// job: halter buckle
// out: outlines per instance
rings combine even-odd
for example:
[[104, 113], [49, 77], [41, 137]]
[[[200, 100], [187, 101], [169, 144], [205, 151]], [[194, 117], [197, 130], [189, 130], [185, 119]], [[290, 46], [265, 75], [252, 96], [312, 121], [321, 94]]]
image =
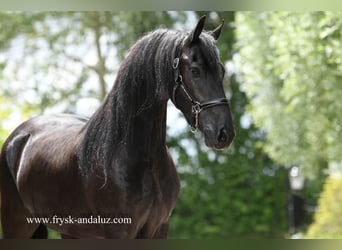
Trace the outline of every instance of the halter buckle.
[[192, 106], [192, 112], [196, 115], [198, 115], [201, 111], [202, 110], [201, 105], [199, 102], [195, 102]]
[[179, 58], [175, 58], [173, 62], [173, 66], [172, 64], [173, 69], [177, 69], [179, 65]]

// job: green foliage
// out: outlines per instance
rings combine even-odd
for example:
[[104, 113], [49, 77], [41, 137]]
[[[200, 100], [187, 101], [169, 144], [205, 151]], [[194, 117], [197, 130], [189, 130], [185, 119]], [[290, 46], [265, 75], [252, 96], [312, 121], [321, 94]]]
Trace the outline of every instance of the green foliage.
[[324, 188], [318, 203], [319, 209], [316, 213], [314, 217], [314, 222], [309, 228], [306, 235], [306, 238], [333, 239], [342, 239], [342, 209], [341, 205], [342, 201], [342, 180], [341, 175], [337, 177], [330, 177], [325, 184]]
[[0, 114], [0, 148], [8, 135], [8, 131], [5, 129], [3, 127], [2, 121], [8, 119], [11, 113], [11, 110], [6, 107], [4, 99], [0, 94], [0, 107], [1, 105]]
[[[222, 154], [216, 160], [202, 159], [206, 157], [202, 155], [201, 167], [194, 169], [189, 173], [179, 173], [183, 184], [178, 202], [170, 223], [170, 238], [211, 239], [234, 238], [282, 238], [286, 229], [286, 200], [284, 194], [284, 184], [286, 176], [283, 169], [275, 166], [263, 159], [254, 159], [261, 162], [252, 166], [250, 162], [241, 160], [238, 163], [237, 157], [229, 156], [222, 156], [229, 159], [229, 163], [220, 163]], [[266, 171], [273, 172], [271, 177], [265, 174]]]
[[267, 139], [264, 148], [271, 158], [284, 165], [300, 164], [308, 176], [313, 177], [332, 163], [342, 161], [342, 131], [341, 127], [342, 119], [340, 112], [342, 108], [342, 90], [340, 81], [342, 69], [342, 61], [340, 55], [342, 51], [342, 25], [340, 12], [310, 12], [306, 13], [270, 12], [263, 13], [243, 12], [237, 15], [237, 34], [239, 53], [237, 60], [241, 74], [242, 89], [245, 91], [251, 102], [248, 109], [257, 126], [266, 131]]
[[0, 15], [0, 51], [6, 49], [10, 46], [11, 41], [20, 34], [20, 35], [25, 34], [32, 34], [33, 30], [33, 22], [40, 19], [41, 15], [36, 14], [27, 12], [1, 12]]

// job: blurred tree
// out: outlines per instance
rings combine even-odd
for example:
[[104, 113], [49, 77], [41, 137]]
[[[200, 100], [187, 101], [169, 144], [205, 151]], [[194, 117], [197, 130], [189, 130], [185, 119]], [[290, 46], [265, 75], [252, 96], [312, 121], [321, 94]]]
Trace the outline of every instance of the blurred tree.
[[286, 166], [298, 164], [310, 179], [306, 183], [304, 194], [307, 204], [314, 205], [316, 201], [327, 174], [341, 172], [342, 133], [341, 129], [342, 119], [339, 113], [342, 107], [342, 91], [340, 83], [342, 64], [340, 57], [342, 46], [341, 40], [342, 32], [341, 12], [314, 12], [304, 13], [270, 12], [263, 13], [243, 12], [237, 15], [237, 47], [240, 53], [235, 58], [241, 73], [239, 80], [243, 83], [242, 88], [250, 99], [250, 104], [247, 108], [258, 127], [264, 130], [267, 135], [263, 148], [275, 161]]
[[32, 27], [33, 22], [41, 19], [43, 15], [39, 14], [25, 13], [14, 12], [16, 13], [10, 12], [0, 12], [0, 51], [7, 49], [10, 45], [12, 40], [19, 35], [26, 34], [31, 34], [33, 31], [33, 25]]
[[286, 166], [299, 164], [308, 177], [322, 177], [323, 170], [335, 163], [342, 162], [342, 131], [341, 127], [342, 119], [340, 112], [342, 108], [342, 90], [340, 81], [342, 72], [342, 21], [340, 12], [311, 12], [305, 13], [271, 12], [262, 13], [248, 12], [242, 12], [237, 15], [237, 46], [240, 50], [236, 60], [239, 66], [240, 76], [243, 91], [245, 91], [250, 101], [248, 112], [253, 118], [257, 126], [267, 133], [266, 141], [263, 145], [264, 150], [277, 162]]
[[118, 51], [117, 53], [119, 58], [122, 59], [128, 51], [131, 46], [141, 37], [145, 34], [155, 29], [160, 28], [173, 28], [177, 24], [181, 24], [183, 27], [187, 19], [187, 14], [184, 12], [121, 12], [116, 16], [114, 17], [112, 22], [109, 22], [111, 28], [115, 33], [116, 39], [114, 43]]
[[[8, 128], [4, 126], [3, 122], [9, 119], [13, 113], [15, 104], [11, 105], [9, 104], [13, 101], [10, 94], [10, 89], [11, 84], [7, 82], [3, 79], [5, 70], [7, 65], [8, 59], [6, 55], [7, 50], [11, 47], [11, 42], [17, 37], [21, 35], [25, 35], [29, 36], [32, 35], [33, 29], [32, 23], [36, 21], [41, 20], [42, 16], [38, 14], [34, 15], [30, 13], [21, 13], [21, 14], [9, 12], [0, 12], [0, 147], [7, 136], [8, 132]], [[25, 111], [23, 109], [23, 113], [28, 112], [27, 107], [22, 107]]]
[[5, 128], [3, 126], [2, 121], [8, 119], [11, 113], [11, 111], [9, 107], [6, 107], [6, 104], [4, 100], [4, 97], [0, 95], [0, 108], [1, 106], [0, 113], [0, 148], [2, 144], [3, 143], [7, 136], [7, 132]]

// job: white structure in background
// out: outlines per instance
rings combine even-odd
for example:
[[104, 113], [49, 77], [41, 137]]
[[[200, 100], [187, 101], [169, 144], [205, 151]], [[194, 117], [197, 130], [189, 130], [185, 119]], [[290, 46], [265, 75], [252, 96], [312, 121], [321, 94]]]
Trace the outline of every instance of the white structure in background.
[[295, 191], [299, 191], [303, 189], [304, 185], [304, 177], [300, 172], [299, 166], [296, 165], [292, 167], [289, 172], [289, 178], [291, 189]]

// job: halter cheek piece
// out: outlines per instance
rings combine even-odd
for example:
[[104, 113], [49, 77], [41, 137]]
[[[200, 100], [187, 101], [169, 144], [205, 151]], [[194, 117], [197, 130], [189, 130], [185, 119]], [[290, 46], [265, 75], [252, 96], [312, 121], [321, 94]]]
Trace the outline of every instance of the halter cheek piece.
[[[171, 97], [174, 104], [177, 106], [176, 101], [176, 94], [179, 87], [181, 87], [181, 88], [186, 95], [189, 101], [191, 102], [192, 106], [192, 113], [194, 116], [194, 124], [191, 123], [190, 126], [192, 132], [196, 132], [198, 130], [199, 122], [199, 116], [202, 111], [209, 108], [220, 105], [228, 105], [229, 107], [229, 101], [225, 98], [219, 98], [211, 100], [204, 102], [200, 102], [195, 99], [190, 93], [190, 92], [184, 83], [182, 79], [182, 75], [180, 74], [178, 69], [178, 73], [175, 78], [175, 84], [173, 88], [172, 97]], [[179, 58], [175, 58], [173, 62], [173, 70], [177, 70], [179, 66]]]

